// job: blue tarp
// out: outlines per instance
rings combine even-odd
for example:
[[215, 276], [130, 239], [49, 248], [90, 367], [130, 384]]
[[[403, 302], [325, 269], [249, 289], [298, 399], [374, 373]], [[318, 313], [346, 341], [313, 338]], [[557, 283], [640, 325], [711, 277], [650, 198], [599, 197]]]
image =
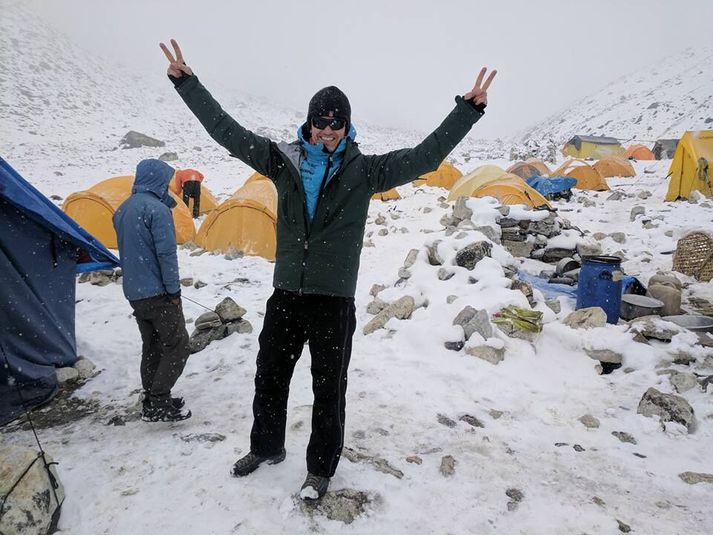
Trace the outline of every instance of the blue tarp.
[[118, 260], [99, 242], [79, 226], [17, 173], [4, 159], [0, 159], [0, 426], [22, 414], [24, 404], [28, 409], [49, 400], [57, 390], [55, 367], [71, 366], [77, 360], [75, 337], [75, 286], [76, 272], [118, 266]]
[[527, 184], [537, 191], [545, 197], [569, 190], [575, 186], [577, 182], [576, 179], [569, 177], [554, 177], [532, 176], [526, 180]]

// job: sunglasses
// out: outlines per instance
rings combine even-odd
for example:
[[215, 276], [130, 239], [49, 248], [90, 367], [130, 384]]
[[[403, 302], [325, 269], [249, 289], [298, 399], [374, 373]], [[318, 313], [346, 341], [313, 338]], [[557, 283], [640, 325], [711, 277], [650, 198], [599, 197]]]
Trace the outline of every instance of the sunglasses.
[[346, 120], [342, 118], [336, 117], [320, 117], [316, 116], [311, 118], [311, 122], [312, 126], [320, 130], [324, 129], [328, 126], [334, 131], [340, 130], [342, 128], [346, 125]]

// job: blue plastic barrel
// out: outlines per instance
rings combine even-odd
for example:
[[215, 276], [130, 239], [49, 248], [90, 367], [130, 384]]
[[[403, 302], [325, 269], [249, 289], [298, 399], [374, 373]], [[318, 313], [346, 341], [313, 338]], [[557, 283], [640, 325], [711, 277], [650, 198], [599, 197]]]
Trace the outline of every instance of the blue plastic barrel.
[[578, 283], [576, 309], [591, 307], [601, 307], [606, 313], [608, 323], [616, 324], [618, 320], [621, 302], [621, 280], [622, 274], [620, 268], [621, 261], [618, 257], [610, 256], [586, 256], [583, 260], [579, 276]]

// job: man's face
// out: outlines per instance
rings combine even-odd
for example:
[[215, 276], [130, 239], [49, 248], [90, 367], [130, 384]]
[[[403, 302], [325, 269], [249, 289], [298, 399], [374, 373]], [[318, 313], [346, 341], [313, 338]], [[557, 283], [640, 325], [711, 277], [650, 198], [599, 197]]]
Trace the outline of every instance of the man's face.
[[341, 118], [335, 118], [333, 112], [330, 112], [329, 116], [313, 117], [310, 124], [311, 132], [311, 143], [316, 144], [323, 144], [329, 152], [333, 152], [337, 147], [346, 134], [346, 121]]

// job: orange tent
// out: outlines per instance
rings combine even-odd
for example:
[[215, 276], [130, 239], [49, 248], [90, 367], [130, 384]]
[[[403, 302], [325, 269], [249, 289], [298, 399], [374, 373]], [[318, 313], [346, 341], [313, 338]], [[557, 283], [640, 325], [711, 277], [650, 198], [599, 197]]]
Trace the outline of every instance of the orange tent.
[[245, 181], [244, 185], [246, 185], [252, 182], [260, 180], [270, 180], [269, 177], [268, 177], [257, 172], [255, 172]]
[[636, 174], [634, 169], [630, 161], [623, 158], [610, 156], [612, 157], [605, 157], [597, 161], [593, 166], [594, 168], [598, 170], [603, 177], [611, 177], [615, 176], [620, 177], [634, 177]]
[[527, 185], [525, 181], [516, 175], [508, 174], [494, 181], [488, 182], [482, 185], [473, 192], [471, 196], [478, 197], [482, 197], [491, 196], [497, 198], [502, 204], [509, 205], [523, 204], [534, 208], [543, 207], [552, 208], [549, 203], [539, 192]]
[[271, 261], [275, 259], [276, 247], [277, 190], [271, 180], [256, 180], [243, 186], [208, 216], [201, 226], [196, 237], [196, 243], [206, 250], [227, 252], [231, 248], [242, 252], [247, 255], [256, 255]]
[[378, 192], [374, 194], [371, 198], [373, 200], [379, 200], [384, 201], [397, 200], [402, 198], [396, 188], [393, 188], [385, 192]]
[[632, 158], [638, 160], [656, 160], [654, 153], [644, 145], [640, 144], [635, 144], [630, 146], [626, 150], [626, 158]]
[[541, 176], [542, 174], [539, 168], [531, 163], [523, 162], [517, 162], [509, 167], [506, 172], [514, 174], [520, 177], [524, 180], [532, 176]]
[[426, 185], [432, 187], [441, 187], [449, 190], [453, 185], [463, 174], [458, 169], [448, 162], [444, 160], [435, 171], [423, 175], [412, 182], [416, 186]]
[[581, 159], [571, 159], [564, 162], [559, 168], [552, 172], [552, 176], [567, 176], [577, 180], [576, 188], [599, 191], [604, 191], [610, 189], [605, 179], [599, 171]]
[[[120, 205], [130, 196], [134, 181], [134, 176], [119, 176], [104, 180], [94, 185], [87, 190], [73, 193], [66, 198], [62, 206], [63, 211], [94, 236], [108, 248], [117, 249], [117, 237], [113, 226], [112, 217]], [[169, 192], [177, 204], [172, 211], [176, 235], [178, 245], [195, 239], [195, 229], [191, 213], [186, 205], [169, 188]]]

